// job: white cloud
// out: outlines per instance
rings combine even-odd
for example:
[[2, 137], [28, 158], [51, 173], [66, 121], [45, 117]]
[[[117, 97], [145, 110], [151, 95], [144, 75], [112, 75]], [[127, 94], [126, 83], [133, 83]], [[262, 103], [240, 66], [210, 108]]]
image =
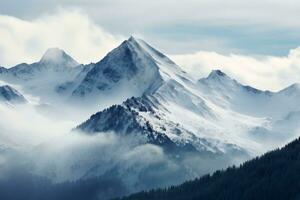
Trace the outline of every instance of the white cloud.
[[253, 86], [259, 89], [271, 90], [276, 91], [300, 81], [300, 48], [290, 50], [287, 56], [278, 57], [274, 56], [250, 56], [234, 54], [227, 55], [219, 54], [215, 52], [209, 52], [201, 51], [193, 54], [177, 55], [171, 57], [188, 72], [190, 72], [197, 78], [206, 76], [214, 69], [220, 69], [232, 77], [245, 84]]
[[22, 20], [14, 17], [0, 15], [0, 65], [5, 66], [10, 66], [25, 62], [30, 63], [39, 60], [43, 53], [50, 47], [58, 47], [64, 50], [80, 62], [85, 63], [94, 62], [100, 60], [106, 53], [117, 45], [118, 45], [122, 38], [111, 34], [107, 32], [93, 22], [85, 15], [77, 10], [61, 10], [52, 15], [45, 15], [35, 20], [29, 21]]

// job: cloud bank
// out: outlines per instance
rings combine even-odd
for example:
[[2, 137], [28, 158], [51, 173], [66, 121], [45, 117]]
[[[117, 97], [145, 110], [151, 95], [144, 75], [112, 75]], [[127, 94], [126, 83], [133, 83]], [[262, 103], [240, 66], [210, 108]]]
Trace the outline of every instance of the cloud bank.
[[[0, 196], [6, 199], [97, 199], [88, 196], [94, 195], [104, 199], [152, 188], [180, 183], [187, 179], [191, 179], [216, 169], [237, 163], [236, 158], [228, 156], [213, 159], [202, 157], [197, 154], [185, 153], [175, 156], [171, 153], [166, 152], [162, 147], [145, 143], [145, 138], [141, 135], [120, 136], [111, 132], [92, 135], [68, 131], [75, 126], [74, 122], [57, 117], [56, 121], [38, 113], [34, 108], [28, 105], [21, 107], [9, 107], [0, 103], [0, 111], [4, 117], [0, 118]], [[75, 190], [79, 195], [73, 195]], [[67, 198], [70, 194], [73, 198]]]
[[44, 52], [49, 48], [56, 47], [63, 49], [82, 63], [86, 63], [99, 61], [108, 51], [115, 47], [122, 39], [121, 37], [110, 34], [97, 25], [84, 14], [77, 10], [61, 10], [51, 15], [45, 15], [34, 20], [28, 21], [9, 16], [0, 15], [0, 65], [2, 66], [9, 67], [24, 62], [31, 63], [39, 60]]
[[200, 51], [193, 54], [179, 55], [172, 56], [173, 59], [188, 72], [189, 72], [195, 76], [195, 78], [200, 78], [206, 76], [214, 69], [220, 69], [243, 84], [249, 85], [259, 89], [277, 91], [292, 84], [300, 82], [300, 48], [290, 50], [287, 56], [278, 57], [276, 56], [253, 56], [234, 54], [227, 55], [210, 52]]

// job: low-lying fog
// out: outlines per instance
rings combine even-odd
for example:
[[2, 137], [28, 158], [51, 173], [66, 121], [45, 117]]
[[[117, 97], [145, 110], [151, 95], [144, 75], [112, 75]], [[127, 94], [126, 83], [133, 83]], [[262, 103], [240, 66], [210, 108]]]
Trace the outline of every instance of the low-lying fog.
[[[69, 120], [62, 113], [58, 114], [42, 112], [40, 107], [30, 105], [20, 106], [12, 106], [0, 104], [0, 187], [0, 194], [8, 199], [17, 199], [26, 196], [30, 199], [39, 199], [41, 195], [45, 198], [63, 199], [67, 197], [75, 199], [88, 192], [91, 199], [95, 198], [104, 199], [140, 190], [180, 183], [184, 181], [240, 161], [223, 158], [208, 159], [198, 155], [188, 155], [182, 156], [166, 154], [161, 147], [149, 144], [141, 144], [143, 137], [131, 136], [121, 137], [114, 133], [100, 133], [93, 135], [71, 131], [75, 127], [81, 122], [81, 118]], [[10, 192], [17, 184], [20, 191], [16, 193]], [[76, 194], [65, 188], [79, 188]], [[54, 192], [57, 196], [53, 197], [49, 194]], [[87, 184], [89, 189], [82, 190]]]

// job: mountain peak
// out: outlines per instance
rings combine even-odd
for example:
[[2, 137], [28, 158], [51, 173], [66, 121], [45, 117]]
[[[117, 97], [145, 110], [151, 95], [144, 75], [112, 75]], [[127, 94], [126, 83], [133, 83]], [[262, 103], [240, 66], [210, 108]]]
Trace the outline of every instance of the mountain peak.
[[216, 82], [214, 81], [221, 82], [235, 82], [235, 80], [230, 77], [226, 74], [220, 70], [216, 69], [218, 70], [212, 70], [210, 74], [206, 77], [208, 78], [203, 78], [206, 80]]
[[126, 40], [123, 41], [118, 47], [114, 49], [109, 53], [108, 52], [107, 56], [112, 56], [112, 55], [116, 56], [120, 56], [120, 55], [125, 53], [127, 57], [133, 53], [135, 54], [136, 53], [140, 54], [141, 53], [145, 53], [145, 50], [142, 48], [137, 39], [132, 36]]
[[155, 59], [152, 56], [142, 44], [133, 37], [130, 38], [122, 42], [123, 43], [107, 54], [103, 59], [96, 63], [94, 67], [89, 71], [84, 79], [78, 87], [73, 91], [73, 95], [78, 96], [84, 96], [90, 93], [100, 94], [106, 90], [116, 91], [119, 90], [124, 91], [124, 87], [131, 89], [124, 93], [127, 98], [133, 96], [139, 96], [145, 92], [151, 90], [161, 81], [161, 79], [158, 66]]
[[235, 80], [230, 77], [220, 70], [212, 70], [209, 75], [205, 78], [201, 78], [198, 82], [206, 85], [208, 84], [220, 87], [226, 87], [239, 86], [243, 86]]
[[71, 66], [75, 66], [79, 65], [72, 57], [67, 54], [62, 50], [58, 48], [49, 48], [44, 54], [41, 59], [40, 62], [40, 63], [45, 64], [51, 64], [62, 65]]
[[129, 37], [131, 38], [129, 38], [123, 42], [120, 46], [121, 46], [121, 49], [124, 45], [125, 46], [131, 50], [131, 51], [144, 52], [145, 54], [145, 49], [141, 46], [140, 41], [140, 40], [132, 36]]
[[223, 77], [228, 77], [225, 73], [220, 70], [212, 70], [208, 77], [206, 78], [211, 79], [213, 79]]
[[209, 85], [219, 89], [222, 88], [230, 89], [231, 90], [234, 88], [240, 88], [244, 90], [245, 91], [258, 94], [262, 94], [263, 93], [269, 96], [273, 94], [269, 91], [263, 91], [252, 87], [247, 85], [244, 85], [240, 83], [236, 80], [232, 78], [220, 70], [212, 70], [210, 74], [205, 78], [200, 79], [197, 83], [204, 84], [206, 87], [209, 83]]
[[49, 50], [48, 48], [42, 57], [41, 60], [42, 62], [55, 60], [64, 56], [66, 53], [62, 50], [58, 48], [49, 48]]
[[128, 40], [126, 41], [133, 42], [137, 42], [137, 40], [134, 36], [130, 36]]

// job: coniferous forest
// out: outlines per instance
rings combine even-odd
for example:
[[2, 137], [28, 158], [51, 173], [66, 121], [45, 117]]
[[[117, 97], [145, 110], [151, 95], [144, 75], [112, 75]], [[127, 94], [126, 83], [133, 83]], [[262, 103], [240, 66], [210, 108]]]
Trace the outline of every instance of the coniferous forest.
[[141, 192], [121, 199], [122, 200], [202, 200], [200, 199], [207, 200], [263, 200], [296, 200], [300, 199], [300, 138], [297, 139], [281, 149], [277, 149], [262, 156], [246, 162], [239, 167], [230, 167], [223, 171], [217, 171], [211, 175], [206, 175], [192, 181], [188, 181], [178, 186], [174, 186], [167, 188]]

